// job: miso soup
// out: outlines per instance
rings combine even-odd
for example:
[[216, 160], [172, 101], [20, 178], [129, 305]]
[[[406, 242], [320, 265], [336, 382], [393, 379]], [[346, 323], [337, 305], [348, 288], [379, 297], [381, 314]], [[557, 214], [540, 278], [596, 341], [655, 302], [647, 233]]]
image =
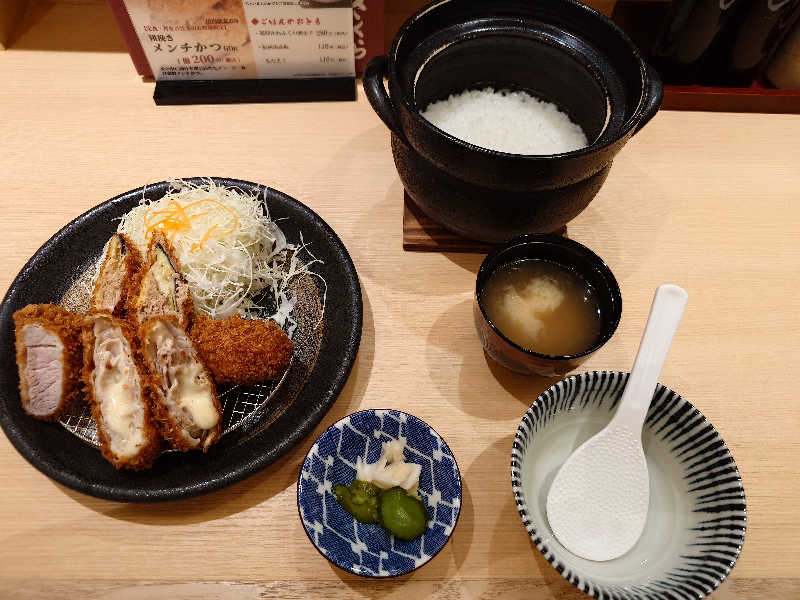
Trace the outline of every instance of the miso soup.
[[515, 343], [534, 352], [550, 355], [572, 355], [588, 350], [597, 340], [600, 334], [601, 322], [599, 306], [593, 289], [585, 280], [573, 272], [556, 264], [541, 260], [522, 260], [502, 267], [490, 276], [482, 291], [482, 303], [487, 315], [496, 328]]

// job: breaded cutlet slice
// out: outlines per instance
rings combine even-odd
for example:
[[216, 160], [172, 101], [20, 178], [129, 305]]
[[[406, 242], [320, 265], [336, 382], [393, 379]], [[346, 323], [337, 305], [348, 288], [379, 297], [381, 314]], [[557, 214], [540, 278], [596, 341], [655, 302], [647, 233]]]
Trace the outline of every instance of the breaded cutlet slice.
[[246, 384], [253, 384], [280, 378], [291, 362], [294, 344], [275, 322], [256, 319], [244, 319], [238, 315], [225, 319], [218, 320], [197, 313], [190, 331], [190, 335], [198, 352], [210, 369], [217, 383]]
[[127, 298], [138, 279], [143, 262], [141, 254], [136, 246], [125, 234], [116, 233], [111, 236], [106, 247], [105, 257], [95, 282], [91, 299], [91, 310], [96, 311], [108, 312], [117, 317], [124, 317]]
[[103, 456], [117, 469], [148, 470], [161, 452], [162, 444], [157, 425], [152, 414], [147, 374], [140, 356], [135, 330], [128, 322], [117, 318], [107, 312], [90, 312], [83, 320], [83, 377], [97, 428]]
[[55, 420], [79, 394], [82, 360], [80, 330], [80, 317], [58, 306], [51, 304], [32, 304], [14, 313], [16, 359], [19, 375], [19, 387], [22, 406], [26, 413], [38, 419]]
[[175, 316], [158, 316], [147, 320], [139, 327], [139, 336], [153, 394], [153, 409], [160, 426], [162, 435], [175, 449], [186, 451], [202, 448], [204, 452], [221, 437], [222, 412], [213, 378], [195, 349], [190, 338]]
[[194, 310], [194, 304], [187, 280], [182, 273], [180, 262], [175, 255], [172, 245], [161, 231], [155, 231], [150, 239], [146, 258], [134, 282], [126, 304], [126, 313], [128, 320], [137, 324], [143, 323], [151, 317], [169, 315], [177, 317], [182, 328], [189, 327]]

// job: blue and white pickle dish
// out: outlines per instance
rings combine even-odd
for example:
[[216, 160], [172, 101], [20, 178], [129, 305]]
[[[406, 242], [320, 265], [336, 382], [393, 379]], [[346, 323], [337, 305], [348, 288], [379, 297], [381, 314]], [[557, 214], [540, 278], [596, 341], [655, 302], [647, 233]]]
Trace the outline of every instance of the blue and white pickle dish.
[[593, 372], [567, 377], [541, 394], [524, 415], [515, 436], [511, 459], [511, 478], [513, 493], [522, 521], [537, 548], [561, 575], [581, 590], [597, 598], [621, 600], [669, 599], [676, 600], [696, 600], [712, 593], [731, 571], [740, 553], [746, 530], [746, 504], [741, 479], [732, 455], [713, 425], [692, 405], [676, 393], [659, 384], [654, 394], [642, 432], [650, 479], [650, 503], [644, 532], [632, 550], [617, 559], [601, 562], [586, 560], [567, 551], [555, 538], [546, 519], [547, 492], [559, 468], [577, 447], [608, 424], [622, 395], [629, 374], [611, 371]]
[[[371, 409], [357, 412], [345, 417], [327, 429], [312, 446], [303, 463], [297, 486], [297, 499], [300, 516], [307, 535], [316, 548], [332, 563], [345, 571], [368, 577], [389, 577], [403, 575], [425, 564], [442, 549], [450, 537], [457, 522], [461, 506], [462, 490], [458, 466], [446, 442], [426, 423], [412, 415], [397, 410]], [[338, 503], [332, 491], [335, 484], [349, 485], [355, 478], [358, 457], [369, 463], [377, 462], [384, 442], [400, 440], [405, 442], [404, 460], [422, 465], [419, 483], [419, 495], [427, 508], [429, 520], [426, 531], [420, 538], [407, 542], [394, 538], [378, 524], [361, 524]]]

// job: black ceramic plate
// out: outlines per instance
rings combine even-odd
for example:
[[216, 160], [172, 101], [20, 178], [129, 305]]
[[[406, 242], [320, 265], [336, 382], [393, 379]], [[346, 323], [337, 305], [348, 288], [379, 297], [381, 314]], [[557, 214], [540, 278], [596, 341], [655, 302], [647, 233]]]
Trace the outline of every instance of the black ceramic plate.
[[268, 406], [236, 431], [224, 436], [207, 454], [174, 452], [161, 455], [151, 471], [136, 473], [115, 470], [94, 447], [88, 445], [59, 424], [41, 422], [26, 415], [20, 405], [14, 347], [13, 312], [30, 303], [58, 302], [76, 279], [97, 260], [107, 239], [116, 230], [116, 219], [136, 205], [143, 196], [153, 199], [161, 197], [170, 185], [166, 181], [120, 195], [88, 211], [63, 228], [37, 251], [12, 283], [0, 308], [0, 423], [13, 445], [32, 465], [61, 484], [90, 495], [119, 501], [143, 502], [179, 499], [213, 491], [242, 479], [269, 465], [302, 439], [324, 416], [345, 384], [359, 347], [362, 324], [362, 300], [358, 278], [349, 254], [333, 230], [309, 208], [285, 194], [257, 184], [233, 179], [211, 178], [217, 183], [264, 195], [272, 219], [277, 220], [290, 242], [298, 242], [301, 233], [311, 252], [324, 263], [313, 267], [327, 282], [326, 300], [318, 351], [314, 359], [295, 368], [294, 362], [280, 393], [287, 396], [276, 406]]

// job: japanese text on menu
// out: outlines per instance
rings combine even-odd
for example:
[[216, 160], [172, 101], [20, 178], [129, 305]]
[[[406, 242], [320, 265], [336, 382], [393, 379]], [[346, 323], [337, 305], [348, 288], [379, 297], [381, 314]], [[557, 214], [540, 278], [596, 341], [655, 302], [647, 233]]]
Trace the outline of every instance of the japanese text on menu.
[[155, 77], [160, 80], [337, 77], [354, 76], [353, 11], [349, 0], [216, 0], [197, 0], [187, 14], [186, 3], [179, 0], [126, 0], [126, 6]]

